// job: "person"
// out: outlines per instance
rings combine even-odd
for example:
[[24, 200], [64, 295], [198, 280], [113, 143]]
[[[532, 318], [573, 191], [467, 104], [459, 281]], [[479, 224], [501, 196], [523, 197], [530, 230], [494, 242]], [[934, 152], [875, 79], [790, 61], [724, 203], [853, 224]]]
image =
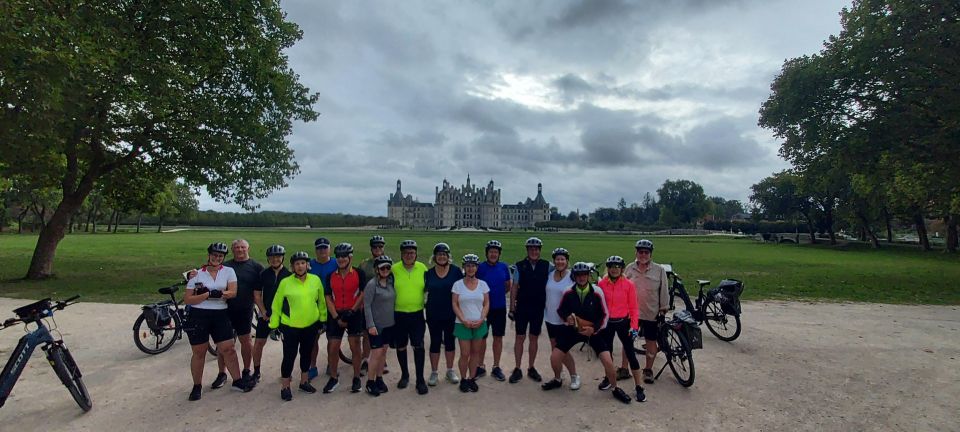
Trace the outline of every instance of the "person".
[[323, 284], [317, 276], [308, 272], [309, 255], [304, 250], [293, 254], [290, 259], [293, 274], [281, 280], [270, 309], [275, 312], [270, 316], [269, 326], [273, 329], [280, 329], [283, 336], [283, 354], [281, 364], [281, 399], [285, 401], [293, 400], [290, 385], [294, 362], [299, 352], [300, 378], [299, 389], [307, 393], [315, 393], [316, 389], [309, 382], [310, 353], [314, 348], [320, 326], [327, 318], [327, 310], [323, 294]]
[[[506, 378], [500, 366], [503, 344], [503, 338], [505, 334], [507, 315], [506, 293], [511, 291], [512, 279], [510, 271], [507, 265], [499, 260], [502, 252], [502, 243], [496, 240], [489, 240], [485, 246], [485, 261], [479, 264], [477, 276], [486, 283], [490, 290], [490, 309], [487, 319], [491, 330], [488, 335], [492, 333], [493, 367], [490, 375], [498, 381], [504, 381]], [[480, 363], [475, 375], [478, 378], [483, 377], [486, 372], [484, 365], [485, 351], [485, 344], [483, 344], [483, 351], [479, 355]]]
[[[598, 284], [602, 290], [610, 316], [607, 326], [600, 332], [599, 337], [603, 338], [604, 344], [612, 349], [615, 337], [620, 340], [623, 351], [623, 355], [627, 356], [630, 368], [635, 384], [635, 395], [638, 402], [642, 402], [646, 399], [641, 382], [640, 366], [633, 348], [633, 339], [638, 336], [638, 328], [639, 312], [635, 285], [622, 274], [626, 264], [622, 257], [614, 255], [609, 257], [606, 261], [607, 275], [600, 280]], [[600, 390], [608, 390], [612, 384], [605, 377], [599, 386]]]
[[461, 392], [476, 392], [480, 389], [476, 383], [476, 373], [488, 330], [486, 319], [490, 308], [490, 289], [484, 281], [477, 278], [477, 271], [480, 258], [474, 254], [466, 254], [462, 260], [464, 274], [463, 278], [454, 283], [452, 289], [452, 306], [456, 316], [455, 335], [459, 341], [460, 349], [459, 368], [463, 378], [460, 382], [459, 388]]
[[[344, 332], [347, 333], [352, 358], [360, 359], [362, 354], [360, 336], [366, 331], [363, 312], [363, 289], [366, 285], [366, 274], [358, 268], [352, 267], [353, 247], [350, 243], [340, 243], [333, 249], [338, 269], [329, 275], [324, 282], [326, 301], [329, 319], [327, 323], [328, 355], [330, 377], [323, 389], [323, 393], [330, 393], [336, 389], [339, 382], [338, 361]], [[361, 391], [361, 361], [352, 362], [353, 374], [351, 392], [355, 393]]]
[[447, 370], [445, 376], [447, 381], [455, 384], [461, 381], [453, 367], [455, 352], [454, 324], [456, 318], [452, 304], [452, 288], [455, 282], [463, 278], [462, 269], [450, 263], [450, 246], [445, 243], [437, 243], [433, 250], [433, 261], [435, 265], [425, 274], [425, 285], [427, 293], [426, 308], [427, 323], [430, 336], [430, 344], [429, 351], [430, 355], [431, 373], [426, 384], [430, 386], [437, 386], [439, 378], [438, 371], [441, 345], [443, 345]]
[[[324, 237], [320, 237], [315, 240], [315, 248], [316, 258], [310, 260], [308, 268], [309, 272], [317, 276], [322, 281], [326, 280], [328, 276], [334, 272], [337, 268], [337, 264], [330, 256], [330, 240]], [[308, 375], [310, 380], [316, 378], [319, 374], [317, 366], [317, 360], [319, 353], [319, 339], [320, 335], [318, 332], [316, 344], [313, 351], [310, 356], [310, 367]]]
[[417, 260], [417, 243], [413, 240], [405, 240], [400, 243], [401, 261], [393, 264], [392, 269], [396, 294], [395, 311], [394, 347], [397, 352], [397, 357], [401, 371], [401, 377], [397, 385], [398, 389], [407, 388], [410, 378], [407, 359], [407, 344], [413, 346], [416, 378], [416, 392], [421, 395], [429, 393], [423, 374], [425, 356], [424, 347], [425, 320], [424, 316], [425, 280], [426, 266]]
[[[369, 244], [371, 252], [371, 257], [362, 261], [358, 267], [370, 278], [376, 277], [376, 269], [374, 266], [374, 262], [377, 257], [384, 255], [386, 242], [383, 236], [379, 235], [373, 235], [369, 240]], [[371, 349], [368, 332], [364, 332], [362, 336], [362, 354], [363, 360], [361, 364], [361, 370], [366, 371], [368, 367], [368, 360]], [[388, 373], [385, 369], [383, 373]]]
[[[614, 398], [624, 403], [630, 404], [632, 398], [616, 385], [615, 370], [611, 355], [611, 349], [597, 333], [602, 331], [606, 327], [609, 316], [603, 291], [598, 287], [590, 283], [590, 266], [582, 262], [577, 262], [571, 269], [574, 285], [564, 293], [557, 312], [566, 325], [557, 333], [557, 342], [551, 353], [551, 366], [556, 377], [560, 375], [562, 364], [570, 349], [578, 343], [587, 342], [600, 359], [606, 376], [611, 384]], [[541, 386], [543, 390], [548, 391], [561, 387], [563, 382], [555, 377]]]
[[[254, 291], [258, 289], [260, 281], [260, 274], [264, 270], [262, 265], [249, 257], [249, 243], [243, 239], [236, 239], [231, 244], [233, 258], [223, 263], [224, 266], [232, 268], [237, 276], [237, 296], [227, 300], [227, 311], [231, 324], [240, 346], [240, 352], [243, 365], [242, 374], [245, 379], [250, 379], [250, 367], [252, 356], [251, 326], [254, 309]], [[217, 388], [222, 387], [226, 380], [225, 365], [224, 358], [218, 354], [218, 363], [219, 373], [211, 388]], [[256, 383], [256, 379], [251, 382]]]
[[261, 364], [263, 350], [271, 333], [269, 322], [272, 312], [272, 303], [280, 281], [292, 274], [284, 265], [285, 249], [282, 245], [276, 244], [267, 248], [266, 252], [268, 267], [261, 272], [259, 284], [255, 286], [254, 299], [258, 310], [253, 349], [253, 360], [254, 370], [252, 376], [254, 383], [260, 382], [261, 374]]
[[193, 384], [188, 400], [197, 402], [201, 397], [201, 383], [205, 358], [210, 338], [216, 344], [218, 351], [223, 357], [227, 369], [233, 379], [232, 386], [247, 393], [253, 388], [241, 374], [233, 340], [233, 332], [227, 310], [226, 300], [234, 298], [237, 292], [237, 278], [233, 269], [222, 265], [228, 248], [225, 243], [211, 243], [207, 249], [207, 263], [200, 268], [196, 275], [189, 279], [185, 292], [184, 303], [191, 307], [187, 333], [191, 346], [192, 355], [190, 366]]
[[540, 382], [542, 378], [534, 366], [538, 349], [538, 339], [541, 332], [545, 306], [546, 286], [549, 270], [549, 262], [540, 258], [542, 242], [539, 238], [531, 237], [525, 243], [527, 254], [526, 258], [516, 263], [518, 275], [518, 283], [511, 287], [511, 311], [516, 324], [516, 337], [514, 349], [515, 359], [515, 368], [510, 376], [509, 383], [518, 383], [523, 377], [520, 367], [522, 361], [524, 341], [529, 333], [529, 354], [527, 376], [535, 382]]
[[[570, 273], [569, 264], [570, 253], [566, 248], [558, 247], [552, 251], [552, 257], [554, 264], [554, 270], [550, 273], [547, 283], [544, 315], [544, 319], [552, 351], [556, 346], [557, 336], [566, 323], [560, 317], [557, 311], [564, 293], [572, 287], [574, 283]], [[581, 386], [581, 379], [577, 372], [573, 357], [568, 354], [563, 359], [562, 363], [567, 369], [571, 378], [569, 386], [571, 390], [578, 390]], [[558, 369], [554, 378], [559, 381], [563, 381]]]
[[389, 390], [382, 377], [388, 346], [392, 339], [392, 335], [395, 322], [395, 310], [396, 294], [392, 272], [393, 261], [387, 255], [379, 255], [373, 261], [376, 273], [365, 286], [363, 295], [365, 320], [371, 346], [371, 351], [368, 369], [367, 381], [365, 387], [368, 394], [375, 397]]
[[[641, 239], [635, 244], [636, 254], [636, 260], [625, 267], [624, 276], [635, 285], [639, 310], [639, 322], [640, 330], [645, 340], [645, 365], [642, 372], [644, 383], [650, 384], [654, 383], [652, 368], [657, 354], [657, 337], [658, 329], [657, 320], [666, 314], [669, 305], [667, 279], [667, 274], [663, 267], [651, 260], [654, 246], [652, 241], [645, 239]], [[628, 360], [624, 359], [622, 366], [626, 366]]]

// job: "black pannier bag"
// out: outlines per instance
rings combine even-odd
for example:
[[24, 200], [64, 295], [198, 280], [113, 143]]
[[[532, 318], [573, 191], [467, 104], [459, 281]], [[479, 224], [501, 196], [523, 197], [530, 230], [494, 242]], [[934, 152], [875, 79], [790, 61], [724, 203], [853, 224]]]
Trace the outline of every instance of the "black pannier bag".
[[154, 305], [143, 306], [143, 313], [146, 322], [149, 328], [154, 331], [157, 331], [169, 325], [172, 319], [169, 308], [165, 306], [154, 304]]
[[743, 291], [743, 283], [735, 279], [723, 279], [716, 288], [711, 289], [708, 293], [708, 297], [717, 301], [720, 305], [724, 313], [737, 316], [741, 314], [740, 296]]
[[686, 338], [691, 349], [702, 349], [703, 347], [702, 333], [697, 322], [689, 311], [683, 310], [674, 314], [674, 321], [681, 324], [680, 330]]

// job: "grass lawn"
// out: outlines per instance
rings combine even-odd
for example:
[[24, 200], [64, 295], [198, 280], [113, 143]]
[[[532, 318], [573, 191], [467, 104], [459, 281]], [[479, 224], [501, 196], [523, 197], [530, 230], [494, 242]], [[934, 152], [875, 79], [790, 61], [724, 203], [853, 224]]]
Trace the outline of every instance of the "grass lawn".
[[[905, 247], [890, 247], [876, 251], [858, 243], [842, 247], [762, 244], [751, 239], [718, 237], [653, 237], [656, 247], [654, 261], [671, 264], [695, 290], [694, 279], [710, 279], [715, 283], [725, 276], [745, 281], [744, 299], [814, 299], [836, 301], [846, 300], [891, 303], [960, 304], [960, 257], [937, 252], [925, 253]], [[82, 294], [87, 301], [138, 303], [159, 299], [155, 288], [178, 281], [179, 273], [204, 262], [206, 245], [214, 241], [228, 242], [241, 236], [251, 242], [252, 256], [263, 264], [265, 248], [274, 243], [284, 244], [288, 251], [305, 250], [313, 254], [313, 240], [322, 234], [334, 242], [352, 242], [358, 251], [355, 263], [368, 256], [367, 241], [372, 231], [266, 230], [226, 230], [194, 230], [166, 233], [75, 234], [66, 236], [59, 247], [55, 264], [56, 278], [39, 282], [18, 280], [25, 274], [37, 236], [0, 235], [0, 296], [25, 298], [58, 297]], [[388, 241], [387, 254], [399, 259], [397, 247], [401, 239], [413, 238], [420, 244], [422, 260], [426, 261], [434, 243], [444, 241], [450, 244], [456, 261], [465, 253], [482, 253], [486, 241], [494, 237], [504, 243], [504, 259], [512, 263], [523, 257], [523, 243], [530, 233], [404, 232], [382, 232]], [[544, 257], [555, 247], [562, 246], [571, 251], [572, 260], [602, 262], [609, 255], [618, 254], [631, 261], [635, 237], [605, 234], [537, 233], [545, 242]]]

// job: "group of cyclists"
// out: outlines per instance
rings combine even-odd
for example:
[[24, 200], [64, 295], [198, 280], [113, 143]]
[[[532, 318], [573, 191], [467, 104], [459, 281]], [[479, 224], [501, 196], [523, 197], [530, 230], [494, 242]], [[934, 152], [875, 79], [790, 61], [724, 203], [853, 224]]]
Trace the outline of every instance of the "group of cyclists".
[[[552, 250], [552, 263], [540, 257], [544, 242], [534, 236], [525, 241], [526, 257], [512, 268], [499, 260], [504, 246], [497, 239], [486, 242], [484, 258], [473, 254], [464, 255], [456, 266], [448, 243], [434, 245], [429, 267], [418, 260], [418, 243], [407, 239], [399, 244], [400, 260], [396, 262], [385, 254], [386, 240], [377, 234], [369, 240], [371, 257], [354, 266], [354, 247], [347, 242], [334, 245], [324, 236], [315, 240], [315, 257], [302, 250], [289, 255], [289, 268], [285, 267], [286, 249], [278, 244], [266, 248], [267, 268], [250, 258], [248, 241], [237, 239], [229, 246], [234, 256], [227, 262], [228, 245], [214, 242], [207, 249], [207, 262], [189, 275], [184, 302], [191, 306], [187, 333], [192, 347], [191, 371], [194, 384], [188, 400], [200, 400], [204, 359], [210, 338], [217, 345], [219, 373], [210, 387], [216, 389], [225, 385], [228, 371], [234, 388], [248, 393], [260, 382], [262, 352], [273, 330], [282, 334], [281, 399], [292, 400], [291, 382], [294, 363], [299, 360], [299, 391], [317, 393], [311, 382], [319, 376], [317, 365], [321, 333], [327, 333], [328, 379], [321, 392], [332, 393], [339, 385], [338, 359], [344, 334], [353, 357], [351, 392], [365, 391], [375, 397], [390, 390], [384, 380], [387, 350], [394, 348], [401, 373], [396, 389], [408, 388], [411, 380], [407, 351], [413, 350], [415, 389], [422, 396], [440, 382], [439, 362], [442, 347], [446, 369], [444, 379], [466, 393], [479, 391], [476, 381], [487, 374], [485, 359], [487, 337], [492, 337], [493, 364], [489, 374], [496, 380], [518, 383], [525, 377], [521, 367], [526, 343], [528, 356], [526, 376], [547, 391], [563, 387], [562, 368], [568, 369], [570, 390], [579, 390], [582, 382], [570, 349], [583, 342], [590, 346], [603, 365], [604, 377], [598, 389], [611, 391], [614, 398], [624, 403], [646, 400], [642, 383], [653, 384], [652, 366], [657, 352], [657, 318], [667, 311], [667, 276], [664, 268], [652, 261], [653, 243], [645, 239], [635, 242], [636, 258], [628, 264], [621, 256], [610, 256], [605, 263], [607, 270], [596, 285], [591, 282], [592, 265], [582, 262], [572, 263], [569, 251], [561, 247]], [[551, 348], [550, 361], [553, 377], [545, 382], [535, 366], [539, 337], [545, 322]], [[508, 317], [515, 324], [514, 367], [508, 377], [500, 365]], [[631, 340], [645, 337], [645, 361], [642, 369]], [[430, 375], [425, 377], [425, 333], [429, 330]], [[635, 388], [633, 398], [616, 382], [633, 377]], [[622, 344], [621, 366], [616, 368], [612, 354], [615, 340]], [[234, 344], [234, 334], [241, 348], [239, 361]], [[461, 355], [454, 367], [457, 344]]]

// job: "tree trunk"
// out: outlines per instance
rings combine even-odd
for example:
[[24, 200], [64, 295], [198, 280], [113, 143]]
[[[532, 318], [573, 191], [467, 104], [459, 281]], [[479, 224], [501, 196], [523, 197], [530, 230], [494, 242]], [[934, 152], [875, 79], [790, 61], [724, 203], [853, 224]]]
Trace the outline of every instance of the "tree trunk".
[[81, 191], [69, 195], [65, 193], [63, 199], [41, 231], [25, 279], [44, 279], [53, 276], [53, 263], [58, 243], [64, 238], [70, 217], [82, 204], [86, 194]]
[[876, 249], [880, 249], [879, 241], [877, 237], [871, 228], [869, 222], [864, 213], [858, 211], [856, 213], [861, 222], [863, 231], [869, 239], [871, 244], [872, 248]]
[[810, 244], [816, 244], [816, 234], [814, 224], [812, 219], [808, 214], [806, 217], [806, 222], [808, 229], [810, 237]]
[[956, 253], [960, 242], [960, 235], [958, 235], [958, 215], [953, 214], [946, 218], [947, 229], [946, 246], [946, 251], [952, 253]]
[[141, 211], [138, 215], [136, 231], [138, 233], [140, 233], [142, 218], [143, 213]]
[[110, 233], [112, 229], [115, 211], [116, 210], [111, 210], [111, 212], [108, 217], [107, 224], [107, 228], [106, 233]]
[[828, 231], [830, 245], [835, 245], [837, 244], [835, 232], [834, 228], [833, 215], [832, 207], [830, 210], [825, 211], [824, 215]]
[[23, 219], [25, 215], [25, 211], [21, 211], [17, 216], [18, 224], [18, 234], [22, 234], [23, 223]]
[[922, 250], [927, 251], [931, 250], [928, 236], [924, 218], [921, 213], [917, 213], [914, 217], [914, 220], [918, 235], [919, 243]]
[[157, 233], [161, 233], [163, 227], [163, 223], [164, 221], [162, 215], [159, 220], [158, 226]]
[[116, 234], [118, 230], [118, 226], [120, 221], [121, 216], [122, 216], [119, 210], [114, 210], [114, 218], [113, 233]]
[[892, 217], [885, 207], [882, 210], [882, 216], [885, 222], [887, 239], [886, 241], [889, 243], [893, 243], [892, 222]]
[[97, 230], [97, 220], [99, 216], [99, 200], [95, 200], [93, 209], [92, 220], [92, 233], [96, 234]]

